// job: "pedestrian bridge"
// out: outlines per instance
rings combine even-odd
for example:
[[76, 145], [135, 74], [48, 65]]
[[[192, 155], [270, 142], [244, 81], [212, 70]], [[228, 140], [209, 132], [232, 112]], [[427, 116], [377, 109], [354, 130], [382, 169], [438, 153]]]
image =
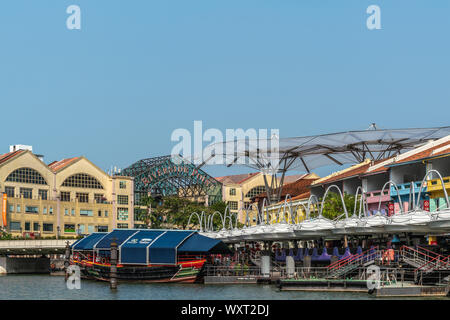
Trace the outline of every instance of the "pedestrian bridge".
[[42, 239], [38, 240], [0, 240], [0, 255], [18, 255], [49, 254], [53, 254], [64, 253], [65, 248], [68, 242], [69, 246], [77, 240], [75, 239], [69, 239], [49, 240]]

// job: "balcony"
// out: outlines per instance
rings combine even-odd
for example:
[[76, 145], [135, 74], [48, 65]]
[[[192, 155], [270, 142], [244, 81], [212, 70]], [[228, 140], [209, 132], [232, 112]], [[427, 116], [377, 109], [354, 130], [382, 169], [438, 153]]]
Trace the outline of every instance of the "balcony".
[[[410, 182], [408, 183], [398, 184], [397, 186], [399, 191], [399, 195], [402, 196], [409, 196], [411, 187], [411, 183]], [[414, 186], [414, 192], [417, 194], [419, 192], [421, 185], [422, 181], [415, 181], [417, 182], [412, 182]], [[390, 195], [394, 201], [396, 196], [397, 198], [397, 191], [395, 187], [391, 185], [390, 191]], [[427, 191], [427, 184], [426, 181], [423, 185], [422, 192], [422, 196], [424, 196]]]
[[[442, 185], [440, 179], [435, 179], [427, 181], [427, 188], [429, 192], [443, 191]], [[449, 190], [450, 190], [450, 177], [443, 177], [444, 184], [446, 189]]]
[[378, 190], [367, 192], [365, 194], [366, 198], [366, 202], [369, 204], [374, 203], [379, 203], [381, 197], [381, 202], [387, 202], [391, 200], [390, 191], [389, 189], [385, 189], [382, 195], [381, 191], [383, 190]]

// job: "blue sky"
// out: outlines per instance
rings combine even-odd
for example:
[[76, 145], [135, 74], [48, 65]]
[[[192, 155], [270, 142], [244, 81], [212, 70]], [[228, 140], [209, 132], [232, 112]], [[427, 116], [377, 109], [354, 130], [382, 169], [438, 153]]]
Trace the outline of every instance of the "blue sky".
[[[105, 170], [112, 165], [124, 167], [141, 158], [169, 154], [174, 144], [169, 138], [173, 130], [179, 128], [193, 129], [193, 120], [202, 120], [204, 128], [269, 128], [279, 129], [282, 137], [309, 135], [336, 131], [366, 129], [373, 121], [381, 128], [442, 126], [450, 124], [450, 73], [450, 1], [312, 0], [167, 0], [149, 1], [77, 0], [2, 0], [0, 4], [0, 104], [2, 115], [1, 152], [8, 152], [8, 144], [29, 144], [49, 162], [66, 157], [84, 155]], [[368, 30], [366, 8], [372, 4], [380, 5], [382, 30]], [[71, 3], [81, 7], [81, 30], [68, 30], [66, 9]], [[231, 170], [220, 167], [205, 169], [214, 175], [247, 171], [242, 168]]]

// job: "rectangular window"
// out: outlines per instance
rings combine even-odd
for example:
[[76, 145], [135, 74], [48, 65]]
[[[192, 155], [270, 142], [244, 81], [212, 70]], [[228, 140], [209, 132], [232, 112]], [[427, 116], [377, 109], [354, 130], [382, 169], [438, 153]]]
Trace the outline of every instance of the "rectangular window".
[[9, 211], [10, 213], [14, 212], [14, 205], [9, 205]]
[[17, 207], [16, 212], [19, 213], [21, 212], [21, 208], [20, 205], [17, 205]]
[[8, 197], [13, 198], [14, 198], [15, 194], [15, 187], [10, 187], [6, 186], [5, 189], [5, 193], [6, 193]]
[[64, 232], [69, 233], [74, 233], [76, 232], [75, 228], [75, 224], [64, 224]]
[[47, 190], [41, 190], [41, 189], [38, 191], [40, 199], [45, 200], [47, 200]]
[[102, 214], [101, 210], [98, 210], [98, 217], [101, 217], [102, 215]]
[[108, 226], [101, 226], [99, 225], [97, 229], [98, 229], [98, 232], [108, 232]]
[[28, 213], [35, 213], [35, 214], [39, 213], [39, 208], [34, 206], [26, 206], [25, 208], [25, 212]]
[[13, 231], [20, 231], [21, 229], [21, 223], [19, 222], [10, 222], [10, 230]]
[[47, 214], [47, 207], [43, 207], [43, 214]]
[[75, 209], [72, 208], [71, 211], [71, 215], [74, 216], [75, 216]]
[[24, 230], [27, 231], [31, 231], [31, 227], [30, 222], [25, 222], [25, 226]]
[[39, 223], [35, 222], [33, 224], [33, 231], [37, 231], [38, 232], [40, 231], [40, 227]]
[[107, 217], [108, 217], [108, 211], [106, 209], [105, 212], [104, 216]]
[[229, 195], [233, 196], [236, 195], [236, 189], [235, 188], [231, 188], [229, 191]]
[[85, 230], [85, 226], [84, 224], [80, 224], [79, 227], [78, 233], [80, 234], [84, 234], [86, 233]]
[[44, 223], [43, 226], [43, 232], [53, 232], [53, 224], [48, 223]]
[[93, 216], [93, 211], [91, 210], [86, 210], [80, 209], [80, 216]]
[[22, 197], [28, 199], [32, 199], [32, 189], [30, 188], [20, 188], [20, 193]]
[[88, 225], [88, 234], [92, 234], [94, 231], [94, 226], [92, 225]]
[[77, 198], [78, 202], [83, 203], [88, 203], [89, 199], [89, 194], [87, 193], [76, 193], [76, 200]]
[[94, 198], [96, 203], [104, 203], [106, 199], [104, 198], [103, 194], [94, 194]]
[[117, 226], [119, 228], [128, 229], [128, 224], [126, 223], [118, 223]]
[[228, 201], [229, 209], [232, 210], [238, 210], [238, 202], [236, 201]]
[[119, 188], [122, 189], [126, 189], [126, 181], [120, 181], [119, 184]]
[[128, 205], [128, 196], [126, 195], [118, 195], [117, 197], [117, 201], [119, 205]]
[[53, 209], [51, 206], [49, 209], [49, 214], [52, 215], [53, 215]]
[[69, 215], [69, 211], [66, 207], [64, 210], [64, 215], [67, 216]]
[[70, 192], [60, 192], [60, 200], [64, 202], [70, 202], [71, 198], [70, 196]]
[[128, 208], [118, 208], [117, 211], [117, 219], [121, 221], [125, 221], [128, 220]]

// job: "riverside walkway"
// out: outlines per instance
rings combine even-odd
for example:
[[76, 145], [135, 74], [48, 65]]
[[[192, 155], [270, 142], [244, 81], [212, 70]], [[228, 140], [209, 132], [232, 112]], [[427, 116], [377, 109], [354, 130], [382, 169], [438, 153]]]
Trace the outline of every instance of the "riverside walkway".
[[0, 255], [23, 255], [46, 254], [53, 254], [64, 253], [65, 248], [68, 241], [69, 245], [70, 245], [76, 241], [75, 239], [71, 239], [47, 240], [39, 239], [41, 240], [0, 240]]

